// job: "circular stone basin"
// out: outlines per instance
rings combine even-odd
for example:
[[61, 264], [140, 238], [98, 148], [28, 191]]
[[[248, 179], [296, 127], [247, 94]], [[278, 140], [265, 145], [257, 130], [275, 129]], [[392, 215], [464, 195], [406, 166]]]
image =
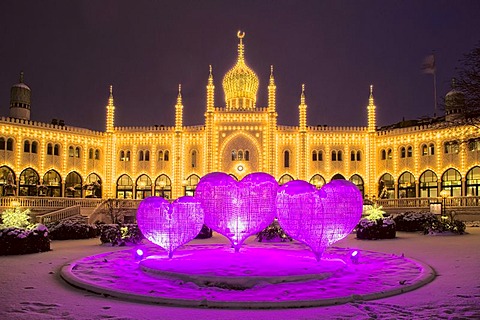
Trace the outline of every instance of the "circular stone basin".
[[140, 262], [140, 267], [143, 271], [160, 278], [166, 277], [194, 283], [201, 286], [215, 287], [234, 290], [244, 290], [259, 285], [326, 279], [348, 266], [342, 259], [331, 259], [325, 258], [317, 262], [314, 255], [303, 250], [271, 249], [259, 247], [246, 247], [236, 254], [231, 248], [223, 247], [219, 248], [212, 248], [181, 253], [170, 259], [164, 255], [160, 256], [154, 255], [148, 257]]
[[360, 300], [373, 300], [403, 293], [416, 289], [433, 280], [435, 276], [433, 269], [421, 262], [401, 256], [369, 251], [359, 250], [358, 263], [353, 264], [350, 260], [351, 249], [328, 248], [320, 262], [316, 261], [312, 252], [303, 244], [295, 242], [272, 244], [252, 244], [242, 246], [240, 252], [236, 253], [227, 245], [186, 245], [175, 251], [172, 259], [168, 259], [165, 250], [152, 245], [142, 248], [150, 258], [137, 262], [134, 253], [136, 248], [85, 257], [62, 266], [61, 277], [72, 285], [86, 290], [127, 300], [177, 306], [250, 309], [308, 307], [340, 304]]

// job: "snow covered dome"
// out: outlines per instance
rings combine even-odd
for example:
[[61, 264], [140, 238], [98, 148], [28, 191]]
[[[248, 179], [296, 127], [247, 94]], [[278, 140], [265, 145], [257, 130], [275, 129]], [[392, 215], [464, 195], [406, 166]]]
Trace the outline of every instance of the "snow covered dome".
[[223, 87], [225, 95], [226, 105], [227, 110], [254, 109], [255, 107], [257, 93], [259, 86], [259, 79], [255, 72], [245, 63], [244, 54], [244, 48], [243, 39], [246, 33], [239, 31], [237, 35], [239, 39], [238, 50], [238, 57], [236, 65], [226, 73], [223, 79]]
[[15, 84], [11, 87], [10, 102], [10, 117], [21, 119], [30, 120], [31, 95], [31, 89], [24, 82], [24, 73], [21, 71], [20, 76], [19, 83]]

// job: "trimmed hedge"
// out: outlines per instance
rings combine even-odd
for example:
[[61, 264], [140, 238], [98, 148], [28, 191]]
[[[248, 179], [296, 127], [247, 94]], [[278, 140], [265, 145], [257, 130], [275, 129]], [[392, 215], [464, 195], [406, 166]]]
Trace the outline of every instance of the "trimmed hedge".
[[137, 224], [102, 224], [100, 223], [96, 225], [100, 231], [100, 240], [102, 244], [109, 243], [113, 246], [124, 246], [128, 244], [137, 244], [141, 242], [144, 238]]
[[392, 239], [396, 237], [396, 227], [395, 223], [392, 219], [388, 218], [379, 219], [375, 220], [370, 220], [365, 218], [360, 220], [360, 221], [356, 228], [356, 235], [357, 239], [371, 240], [384, 239]]
[[81, 216], [76, 216], [47, 224], [50, 239], [55, 240], [85, 239], [92, 238], [98, 236], [97, 228], [96, 226], [85, 223], [85, 218]]
[[2, 229], [0, 231], [0, 255], [13, 255], [35, 253], [49, 251], [50, 249], [50, 240], [48, 236], [48, 229], [43, 225], [40, 224], [32, 229], [25, 229], [13, 227]]
[[401, 213], [393, 216], [393, 220], [395, 221], [396, 225], [398, 231], [404, 231], [408, 232], [423, 231], [428, 226], [434, 224], [438, 221], [437, 217], [432, 213], [428, 212], [404, 212], [406, 213]]

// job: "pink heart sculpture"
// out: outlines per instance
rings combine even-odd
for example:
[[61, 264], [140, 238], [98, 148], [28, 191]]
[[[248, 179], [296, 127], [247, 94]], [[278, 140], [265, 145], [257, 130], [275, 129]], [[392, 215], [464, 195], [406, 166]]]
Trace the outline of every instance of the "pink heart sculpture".
[[275, 202], [278, 185], [274, 177], [266, 173], [252, 173], [244, 177], [241, 181], [237, 182], [228, 174], [219, 172], [215, 172], [206, 175], [200, 180], [196, 188], [195, 197], [201, 201], [205, 214], [205, 224], [212, 229], [228, 238], [237, 253], [244, 241], [250, 236], [262, 230], [266, 227], [274, 220], [276, 212]]
[[295, 180], [285, 184], [278, 189], [276, 204], [277, 208], [277, 215], [280, 226], [293, 238], [302, 242], [309, 246], [319, 261], [326, 247], [346, 237], [355, 227], [361, 218], [363, 203], [361, 193], [353, 183], [345, 180], [334, 180], [323, 186], [320, 190], [305, 181]]
[[137, 219], [138, 225], [141, 231], [146, 238], [153, 243], [161, 247], [167, 251], [169, 258], [172, 258], [174, 250], [180, 246], [190, 241], [196, 237], [202, 228], [204, 221], [204, 213], [200, 202], [192, 196], [185, 196], [177, 199], [171, 203], [162, 197], [149, 197], [141, 201], [137, 210]]

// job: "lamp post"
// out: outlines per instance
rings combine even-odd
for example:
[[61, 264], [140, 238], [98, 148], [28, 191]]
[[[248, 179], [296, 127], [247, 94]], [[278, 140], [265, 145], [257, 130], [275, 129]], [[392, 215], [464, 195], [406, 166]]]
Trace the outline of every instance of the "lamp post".
[[442, 209], [441, 216], [442, 220], [445, 220], [447, 218], [446, 215], [446, 199], [450, 193], [445, 189], [440, 192], [440, 196], [442, 197]]

